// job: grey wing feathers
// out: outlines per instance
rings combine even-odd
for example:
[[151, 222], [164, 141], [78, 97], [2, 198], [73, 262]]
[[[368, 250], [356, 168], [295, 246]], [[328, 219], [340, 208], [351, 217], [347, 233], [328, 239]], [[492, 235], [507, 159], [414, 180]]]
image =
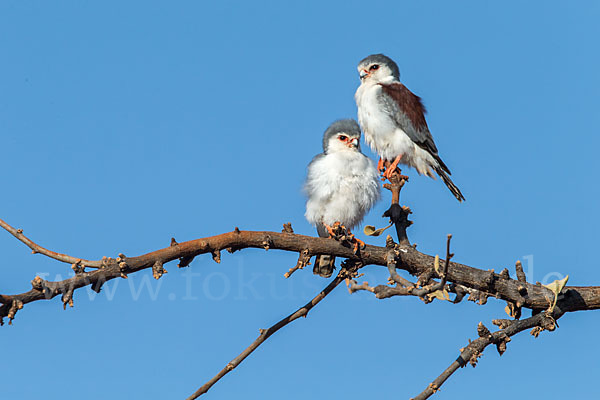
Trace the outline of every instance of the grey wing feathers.
[[388, 113], [393, 118], [395, 123], [402, 129], [413, 142], [431, 154], [438, 162], [444, 171], [451, 174], [448, 168], [438, 155], [438, 151], [427, 125], [425, 118], [426, 111], [419, 97], [414, 94], [401, 83], [394, 83], [389, 85], [382, 85], [382, 91], [380, 97], [381, 104]]
[[327, 230], [323, 224], [324, 223], [320, 223], [316, 226], [319, 237], [325, 238], [329, 238], [330, 236], [329, 232]]
[[[332, 275], [335, 268], [335, 256], [327, 255], [317, 255], [315, 258], [315, 262], [313, 268], [313, 274], [328, 278]], [[319, 236], [325, 238], [329, 238], [330, 236], [328, 232], [323, 223], [319, 223], [316, 227]]]

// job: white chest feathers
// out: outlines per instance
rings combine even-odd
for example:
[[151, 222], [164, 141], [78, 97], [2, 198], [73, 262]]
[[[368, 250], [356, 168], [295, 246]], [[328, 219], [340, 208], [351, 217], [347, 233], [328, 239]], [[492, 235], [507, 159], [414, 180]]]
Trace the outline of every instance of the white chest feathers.
[[379, 197], [379, 183], [378, 174], [371, 160], [358, 151], [341, 151], [335, 153], [317, 156], [308, 166], [308, 174], [305, 186], [305, 191], [308, 197], [305, 216], [309, 222], [315, 225], [321, 222], [331, 225], [338, 221], [349, 228], [356, 226], [375, 203]]
[[393, 113], [399, 111], [390, 108], [381, 98], [386, 95], [382, 92], [382, 85], [375, 84], [363, 83], [357, 90], [355, 97], [358, 110], [358, 116], [359, 122], [364, 132], [365, 141], [380, 157], [392, 161], [399, 155], [403, 155], [402, 163], [415, 167], [422, 173], [422, 168], [419, 168], [421, 163], [418, 159], [424, 156], [421, 150], [410, 138], [396, 122]]

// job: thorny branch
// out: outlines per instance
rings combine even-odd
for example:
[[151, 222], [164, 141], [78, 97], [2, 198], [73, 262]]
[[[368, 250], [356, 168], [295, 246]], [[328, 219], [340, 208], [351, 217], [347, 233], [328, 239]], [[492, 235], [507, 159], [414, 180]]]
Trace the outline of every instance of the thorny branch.
[[[309, 254], [329, 254], [338, 257], [359, 261], [364, 265], [378, 265], [388, 267], [389, 248], [367, 245], [359, 254], [355, 254], [350, 245], [325, 238], [312, 237], [286, 232], [242, 231], [236, 228], [234, 231], [210, 237], [179, 243], [175, 242], [165, 248], [136, 257], [127, 257], [121, 253], [117, 258], [106, 257], [97, 261], [88, 261], [74, 265], [75, 276], [58, 282], [47, 281], [37, 276], [33, 281], [31, 289], [23, 293], [11, 295], [0, 294], [0, 317], [14, 317], [14, 313], [9, 314], [13, 303], [25, 305], [32, 302], [51, 299], [60, 294], [70, 304], [73, 300], [73, 294], [77, 289], [87, 286], [98, 292], [107, 281], [146, 269], [154, 268], [155, 276], [160, 276], [164, 264], [176, 260], [185, 261], [186, 266], [189, 260], [201, 254], [211, 254], [215, 262], [220, 262], [220, 251], [224, 249], [235, 251], [247, 248], [265, 249], [265, 242], [269, 248], [301, 253], [307, 249]], [[446, 281], [454, 283], [450, 287], [451, 291], [467, 289], [483, 293], [487, 297], [494, 297], [517, 304], [524, 308], [539, 310], [546, 309], [553, 294], [545, 287], [515, 280], [503, 275], [453, 262], [449, 262], [446, 277]], [[566, 312], [573, 311], [600, 309], [600, 287], [584, 287], [566, 286], [558, 298], [557, 305]], [[395, 260], [396, 268], [405, 270], [415, 277], [434, 270], [435, 258], [420, 252], [411, 246], [398, 244], [395, 248], [398, 256]], [[91, 271], [85, 271], [89, 263], [100, 267]]]
[[218, 381], [224, 376], [235, 368], [249, 355], [273, 334], [286, 325], [301, 317], [306, 317], [309, 311], [315, 306], [337, 287], [341, 282], [354, 275], [360, 266], [357, 262], [348, 262], [343, 265], [338, 274], [330, 283], [311, 300], [305, 305], [267, 329], [261, 329], [260, 334], [254, 342], [235, 358], [226, 365], [220, 372], [207, 382], [195, 392], [186, 400], [193, 400], [205, 393]]
[[[358, 285], [356, 281], [351, 279], [348, 282], [349, 292], [353, 293], [360, 290], [365, 290], [374, 293], [377, 298], [382, 299], [395, 296], [416, 296], [422, 299], [426, 303], [431, 303], [435, 297], [441, 300], [447, 299], [448, 294], [445, 287], [446, 286], [448, 269], [451, 259], [453, 255], [450, 251], [450, 243], [452, 236], [448, 235], [447, 239], [446, 256], [443, 270], [439, 270], [439, 258], [435, 256], [433, 270], [426, 270], [420, 275], [416, 284], [413, 283], [401, 277], [397, 272], [396, 264], [397, 260], [400, 255], [399, 247], [395, 244], [390, 236], [387, 237], [386, 246], [388, 250], [387, 259], [387, 266], [390, 274], [389, 283], [395, 283], [395, 287], [391, 287], [384, 285], [379, 285], [375, 287], [370, 287], [367, 282]], [[440, 283], [431, 279], [434, 273], [440, 278]]]
[[524, 320], [515, 320], [499, 319], [491, 321], [502, 329], [492, 333], [480, 322], [477, 329], [479, 338], [473, 341], [469, 341], [468, 345], [460, 350], [460, 354], [458, 358], [432, 382], [428, 386], [423, 392], [410, 400], [423, 400], [428, 398], [435, 393], [440, 390], [441, 385], [459, 368], [463, 367], [468, 363], [475, 367], [479, 358], [486, 347], [491, 344], [495, 344], [500, 355], [502, 355], [506, 349], [506, 344], [511, 341], [510, 337], [524, 330], [532, 328], [531, 334], [537, 337], [541, 331], [545, 330], [552, 331], [557, 327], [556, 321], [562, 314], [558, 309], [552, 313], [545, 311]]
[[[500, 319], [493, 320], [493, 323], [502, 329], [492, 333], [480, 322], [478, 329], [479, 338], [474, 341], [469, 341], [469, 345], [462, 349], [458, 358], [421, 393], [412, 400], [423, 400], [428, 398], [439, 390], [441, 386], [459, 367], [463, 367], [468, 363], [475, 367], [478, 359], [486, 347], [491, 344], [496, 344], [500, 356], [506, 351], [506, 346], [512, 336], [526, 329], [534, 328], [531, 333], [536, 337], [544, 330], [553, 331], [556, 327], [556, 320], [565, 313], [556, 307], [551, 311], [549, 309], [524, 320], [518, 320], [520, 313], [514, 315], [512, 307], [510, 315], [517, 318], [516, 320]], [[440, 270], [437, 255], [435, 260], [433, 270], [427, 270], [422, 273], [415, 284], [399, 276], [396, 269], [396, 260], [399, 255], [398, 247], [388, 235], [386, 246], [388, 250], [388, 269], [390, 274], [389, 283], [395, 283], [394, 287], [383, 285], [372, 287], [366, 282], [359, 284], [353, 279], [347, 279], [348, 286], [350, 293], [362, 290], [374, 293], [377, 298], [382, 299], [394, 296], [417, 296], [426, 303], [430, 303], [436, 298], [443, 300], [449, 300], [446, 286], [448, 269], [451, 259], [454, 255], [450, 251], [450, 242], [452, 235], [447, 235], [446, 256], [443, 270]], [[525, 277], [520, 262], [516, 262], [516, 269], [519, 282], [525, 282]], [[464, 297], [464, 293], [456, 291], [457, 295], [453, 303], [458, 303]], [[499, 276], [506, 280], [509, 276], [507, 268]], [[468, 288], [462, 290], [471, 290], [470, 295], [479, 296], [479, 291]], [[432, 279], [434, 274], [438, 275], [439, 283]], [[419, 287], [423, 282], [425, 286]], [[521, 298], [518, 304], [522, 304]], [[458, 286], [453, 290], [457, 291]]]
[[[225, 249], [232, 253], [245, 248], [276, 249], [299, 253], [298, 262], [285, 274], [286, 278], [310, 263], [310, 258], [317, 254], [326, 254], [347, 259], [340, 272], [329, 285], [307, 304], [266, 330], [261, 330], [260, 336], [245, 350], [189, 398], [194, 399], [207, 391], [219, 380], [238, 365], [270, 336], [282, 327], [306, 314], [345, 279], [350, 291], [365, 290], [372, 292], [380, 299], [396, 296], [417, 296], [427, 304], [436, 299], [449, 300], [448, 292], [456, 295], [452, 302], [456, 304], [465, 298], [483, 305], [491, 296], [508, 302], [507, 310], [515, 320], [493, 320], [501, 329], [492, 333], [480, 323], [478, 331], [480, 337], [461, 350], [460, 356], [415, 399], [425, 399], [434, 394], [453, 373], [468, 362], [474, 366], [488, 344], [496, 344], [501, 355], [506, 349], [506, 344], [514, 334], [530, 328], [536, 337], [543, 330], [554, 330], [557, 319], [566, 312], [600, 309], [600, 287], [564, 287], [556, 297], [556, 305], [552, 307], [555, 293], [540, 285], [527, 283], [520, 262], [516, 267], [517, 280], [511, 279], [507, 269], [498, 274], [491, 270], [478, 269], [451, 261], [450, 240], [448, 236], [443, 269], [440, 268], [440, 259], [421, 253], [411, 246], [405, 230], [413, 223], [407, 219], [411, 209], [399, 205], [400, 191], [408, 179], [398, 169], [384, 186], [392, 192], [392, 204], [385, 214], [395, 226], [399, 243], [395, 244], [389, 235], [385, 247], [368, 245], [356, 254], [347, 241], [339, 241], [295, 234], [290, 224], [285, 224], [282, 232], [242, 231], [236, 228], [231, 232], [181, 243], [172, 238], [168, 247], [135, 258], [119, 254], [116, 258], [104, 257], [100, 260], [86, 260], [47, 250], [23, 235], [22, 231], [0, 220], [0, 226], [31, 248], [33, 253], [40, 253], [59, 261], [71, 264], [76, 276], [57, 282], [45, 281], [37, 275], [31, 282], [32, 289], [24, 293], [12, 295], [0, 295], [0, 325], [6, 316], [11, 324], [18, 310], [31, 302], [51, 299], [61, 294], [64, 308], [74, 305], [73, 297], [76, 290], [89, 285], [98, 293], [106, 281], [150, 268], [156, 280], [165, 273], [164, 264], [178, 259], [180, 268], [189, 266], [196, 256], [209, 253], [217, 264], [221, 261], [221, 250]], [[366, 281], [359, 285], [355, 280], [358, 269], [368, 265], [386, 266], [390, 275], [389, 283], [396, 286], [379, 285], [371, 288]], [[530, 308], [535, 315], [520, 321], [521, 308]], [[418, 278], [414, 283], [398, 274], [399, 268]], [[96, 268], [90, 272], [85, 268]]]

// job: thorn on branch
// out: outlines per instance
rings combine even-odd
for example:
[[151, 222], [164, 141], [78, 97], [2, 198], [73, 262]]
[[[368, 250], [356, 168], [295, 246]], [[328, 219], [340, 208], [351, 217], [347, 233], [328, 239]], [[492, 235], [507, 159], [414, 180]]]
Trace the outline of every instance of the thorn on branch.
[[511, 302], [507, 302], [507, 306], [505, 308], [505, 312], [511, 317], [516, 319], [520, 319], [521, 315], [521, 307], [517, 306], [515, 303]]
[[273, 245], [273, 241], [271, 237], [268, 235], [267, 234], [261, 244], [264, 248], [264, 249], [268, 251], [271, 246]]
[[167, 273], [168, 272], [163, 266], [163, 262], [159, 260], [158, 260], [153, 264], [152, 268], [153, 278], [157, 280], [161, 278], [163, 274]]
[[37, 276], [31, 281], [32, 288], [35, 290], [42, 291], [44, 290], [44, 286], [43, 284], [44, 280], [41, 277]]
[[[183, 268], [189, 266], [194, 259], [196, 257], [192, 256], [184, 256], [179, 259], [178, 268]], [[163, 270], [165, 269], [162, 270], [165, 272], [167, 272]]]
[[106, 281], [104, 276], [100, 276], [92, 285], [91, 288], [94, 292], [99, 293], [100, 293], [101, 290], [103, 285]]
[[99, 267], [101, 269], [107, 268], [112, 260], [113, 259], [105, 256], [103, 256], [101, 260], [101, 263]]
[[311, 264], [310, 261], [311, 255], [308, 249], [303, 249], [299, 254], [298, 260], [296, 265], [288, 270], [284, 275], [285, 278], [289, 278], [293, 273], [299, 269], [303, 269], [306, 266]]
[[179, 243], [175, 240], [176, 239], [172, 237], [170, 242], [170, 246], [173, 247], [178, 245]]
[[386, 248], [389, 250], [393, 250], [396, 248], [396, 244], [393, 239], [391, 235], [387, 235], [386, 240]]
[[518, 281], [522, 282], [526, 282], [526, 276], [523, 270], [522, 264], [520, 260], [519, 259], [516, 263], [515, 267], [516, 271], [516, 274]]
[[499, 337], [499, 339], [495, 342], [499, 355], [502, 356], [504, 352], [505, 352], [507, 347], [507, 343], [511, 341], [511, 339], [506, 333], [502, 331], [498, 333]]
[[539, 326], [535, 326], [530, 332], [530, 334], [536, 338], [538, 337], [541, 332], [543, 332], [544, 329]]
[[485, 278], [484, 282], [488, 288], [492, 288], [494, 286], [496, 278], [496, 274], [494, 273], [494, 269], [490, 269], [488, 270], [488, 274]]
[[294, 231], [290, 222], [283, 224], [283, 228], [282, 233], [294, 233]]
[[234, 229], [235, 234], [240, 234], [240, 230], [239, 227], [236, 226]]
[[482, 353], [476, 350], [473, 350], [473, 354], [471, 356], [469, 360], [470, 365], [474, 368], [476, 367], [478, 359], [479, 358], [482, 356]]
[[219, 264], [221, 261], [221, 254], [220, 250], [214, 250], [210, 252], [214, 261]]
[[18, 310], [22, 309], [23, 307], [23, 303], [22, 301], [17, 299], [13, 299], [12, 303], [8, 311], [7, 316], [9, 319], [9, 325], [12, 325], [12, 321], [13, 321]]
[[436, 384], [432, 382], [432, 383], [429, 384], [428, 387], [433, 393], [437, 393], [440, 389]]
[[481, 337], [487, 337], [491, 335], [491, 333], [488, 328], [484, 326], [482, 322], [479, 322], [478, 326], [477, 327], [477, 332], [480, 338]]
[[506, 319], [494, 319], [492, 322], [493, 324], [497, 326], [501, 329], [505, 329], [512, 324], [513, 321]]
[[55, 292], [55, 289], [50, 288], [47, 281], [43, 280], [41, 277], [37, 276], [31, 281], [32, 289], [34, 290], [41, 291], [46, 299], [48, 299], [52, 298]]
[[81, 260], [77, 260], [79, 261], [75, 263], [73, 263], [71, 267], [75, 274], [78, 275], [83, 274], [85, 271], [85, 266], [83, 265], [81, 265]]
[[63, 293], [62, 298], [61, 297], [63, 304], [63, 310], [66, 310], [67, 304], [71, 307], [75, 306], [74, 305], [73, 297], [74, 289], [73, 287], [70, 287], [67, 291]]
[[120, 261], [122, 262], [118, 262], [119, 269], [120, 273], [120, 276], [125, 279], [129, 278], [128, 277], [126, 272], [128, 267], [125, 261]]

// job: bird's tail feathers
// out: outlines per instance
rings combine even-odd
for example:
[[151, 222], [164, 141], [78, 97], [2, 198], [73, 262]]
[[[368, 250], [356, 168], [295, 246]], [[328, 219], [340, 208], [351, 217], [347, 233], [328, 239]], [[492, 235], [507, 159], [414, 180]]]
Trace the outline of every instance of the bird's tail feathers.
[[313, 269], [313, 273], [322, 277], [327, 278], [331, 277], [335, 268], [335, 256], [327, 255], [316, 255], [315, 261]]
[[436, 172], [440, 177], [448, 188], [456, 198], [459, 202], [465, 201], [465, 199], [459, 188], [455, 185], [446, 172], [441, 166], [434, 167]]

